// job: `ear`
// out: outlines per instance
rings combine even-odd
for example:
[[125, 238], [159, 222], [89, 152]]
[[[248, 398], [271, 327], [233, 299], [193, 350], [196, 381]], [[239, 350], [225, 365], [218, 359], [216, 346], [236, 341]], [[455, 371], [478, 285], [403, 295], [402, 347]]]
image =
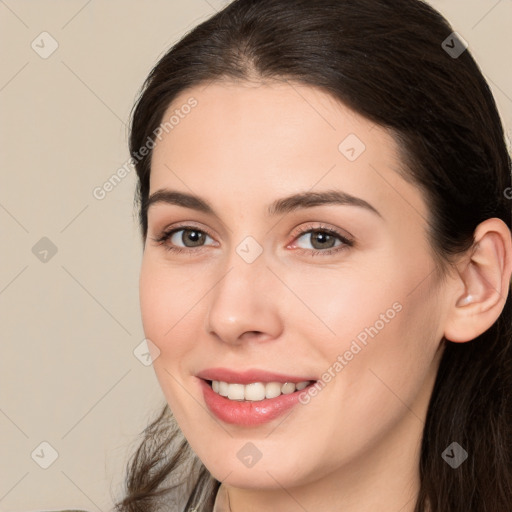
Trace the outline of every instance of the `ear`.
[[458, 278], [454, 284], [454, 292], [451, 300], [449, 313], [446, 319], [444, 336], [447, 340], [455, 342], [465, 342], [470, 341], [486, 331], [496, 322], [502, 312], [510, 289], [512, 269], [512, 238], [510, 230], [504, 222], [497, 218], [491, 218], [479, 224], [474, 234], [474, 243], [461, 261], [457, 265]]

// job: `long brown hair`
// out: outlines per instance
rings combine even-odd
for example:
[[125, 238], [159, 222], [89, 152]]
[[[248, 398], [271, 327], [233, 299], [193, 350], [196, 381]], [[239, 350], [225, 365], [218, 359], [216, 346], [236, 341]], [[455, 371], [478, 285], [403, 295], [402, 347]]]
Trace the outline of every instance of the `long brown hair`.
[[[155, 132], [172, 100], [187, 88], [219, 79], [288, 80], [321, 88], [366, 118], [389, 129], [399, 143], [407, 170], [404, 178], [420, 186], [430, 208], [428, 231], [433, 253], [444, 268], [453, 256], [471, 247], [476, 226], [487, 218], [498, 217], [511, 229], [511, 207], [505, 191], [511, 189], [511, 162], [506, 146], [503, 129], [493, 96], [475, 61], [444, 17], [420, 0], [236, 0], [189, 32], [162, 57], [146, 80], [132, 114], [130, 146], [138, 177], [137, 201], [143, 242], [146, 236], [151, 151], [143, 157], [137, 151], [155, 137]], [[512, 306], [510, 293], [500, 318], [484, 333], [468, 343], [452, 343], [442, 339], [445, 348], [427, 413], [420, 460], [421, 485], [415, 512], [510, 512], [512, 505], [512, 400]], [[219, 484], [191, 451], [166, 404], [158, 417], [142, 434], [143, 440], [127, 466], [126, 495], [116, 506], [116, 512], [153, 512], [161, 509], [211, 511]], [[468, 460], [454, 470], [440, 455], [454, 440], [468, 451]]]

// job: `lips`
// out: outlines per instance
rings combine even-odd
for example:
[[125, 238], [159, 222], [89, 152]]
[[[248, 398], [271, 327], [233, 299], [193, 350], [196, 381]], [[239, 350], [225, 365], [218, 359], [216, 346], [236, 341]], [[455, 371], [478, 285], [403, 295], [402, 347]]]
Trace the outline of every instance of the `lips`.
[[[214, 368], [200, 371], [197, 375], [206, 405], [215, 416], [226, 423], [249, 426], [259, 425], [270, 421], [285, 413], [299, 402], [299, 393], [316, 383], [316, 379], [308, 375], [290, 375], [253, 369], [239, 372], [223, 368]], [[278, 383], [288, 392], [271, 398], [259, 397], [255, 400], [251, 399], [246, 400], [240, 395], [230, 398], [219, 393], [219, 383], [227, 384], [228, 389], [234, 388], [236, 390], [243, 388], [248, 389], [254, 384], [272, 386]]]

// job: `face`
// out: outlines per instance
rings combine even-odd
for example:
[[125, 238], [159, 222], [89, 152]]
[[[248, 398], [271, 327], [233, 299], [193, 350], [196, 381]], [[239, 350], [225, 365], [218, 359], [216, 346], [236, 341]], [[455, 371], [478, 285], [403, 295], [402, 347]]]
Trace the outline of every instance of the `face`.
[[[318, 89], [302, 85], [218, 82], [184, 91], [166, 111], [164, 122], [178, 109], [183, 114], [156, 144], [152, 159], [147, 236], [140, 277], [140, 296], [144, 333], [154, 347], [156, 375], [176, 419], [191, 446], [215, 478], [244, 488], [294, 486], [376, 464], [392, 453], [395, 460], [410, 459], [416, 451], [439, 360], [445, 296], [436, 272], [426, 232], [427, 208], [422, 193], [397, 173], [401, 163], [398, 147], [388, 132], [366, 120]], [[186, 194], [200, 199], [183, 201]]]

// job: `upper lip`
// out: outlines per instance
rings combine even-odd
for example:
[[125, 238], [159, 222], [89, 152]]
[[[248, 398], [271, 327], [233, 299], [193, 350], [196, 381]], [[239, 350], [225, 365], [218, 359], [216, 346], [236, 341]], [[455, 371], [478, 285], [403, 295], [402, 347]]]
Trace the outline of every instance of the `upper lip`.
[[299, 376], [279, 373], [256, 369], [249, 369], [241, 372], [232, 370], [225, 368], [210, 368], [201, 371], [196, 374], [197, 377], [206, 380], [227, 382], [229, 383], [248, 384], [258, 382], [266, 383], [270, 382], [291, 383], [296, 383], [308, 381], [314, 381], [318, 379], [310, 376]]

